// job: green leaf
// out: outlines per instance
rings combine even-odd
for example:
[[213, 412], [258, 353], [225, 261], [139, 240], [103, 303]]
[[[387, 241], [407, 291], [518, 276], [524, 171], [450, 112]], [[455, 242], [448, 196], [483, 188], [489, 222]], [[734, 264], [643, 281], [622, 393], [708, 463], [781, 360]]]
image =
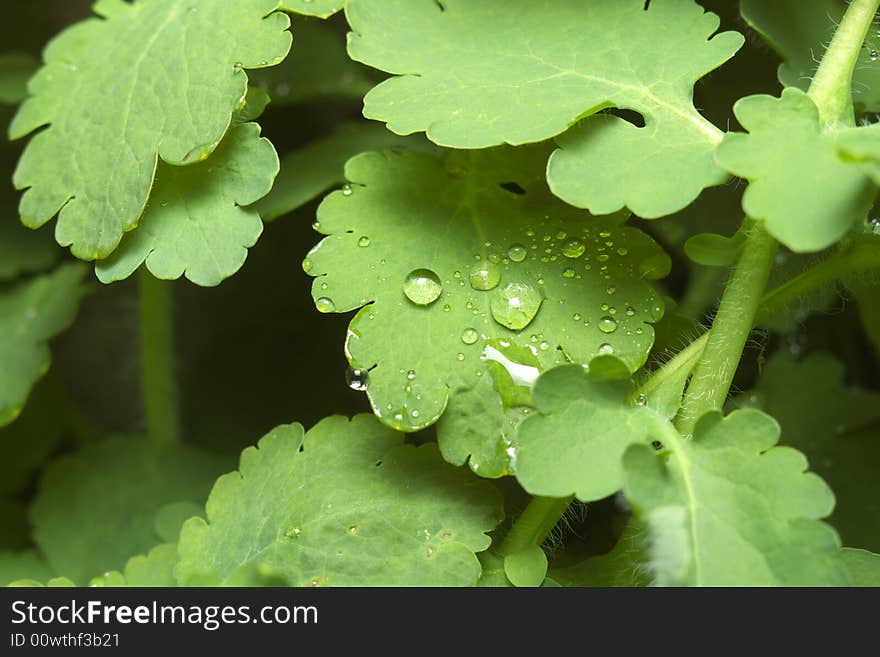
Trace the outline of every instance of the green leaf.
[[[726, 176], [712, 161], [712, 152], [722, 136], [719, 130], [700, 115], [692, 103], [693, 83], [731, 58], [743, 43], [742, 35], [732, 32], [715, 35], [720, 20], [690, 0], [653, 0], [646, 10], [644, 0], [526, 0], [475, 2], [463, 0], [350, 0], [345, 11], [352, 29], [348, 52], [353, 59], [398, 76], [380, 84], [365, 99], [364, 116], [386, 122], [391, 130], [402, 135], [424, 130], [434, 143], [457, 148], [482, 148], [506, 143], [516, 145], [541, 141], [564, 133], [579, 119], [582, 123], [562, 137], [547, 170], [553, 192], [572, 204], [602, 215], [628, 207], [639, 216], [656, 217], [675, 212], [692, 202], [704, 187], [721, 183]], [[618, 117], [596, 113], [610, 106], [639, 112], [647, 125], [644, 131]]]
[[89, 586], [106, 587], [172, 587], [176, 585], [174, 574], [174, 568], [178, 561], [177, 545], [172, 544], [160, 544], [152, 549], [148, 554], [133, 557], [126, 562], [123, 572], [110, 571], [90, 580]]
[[34, 531], [34, 538], [53, 570], [81, 584], [96, 573], [121, 568], [131, 555], [146, 552], [162, 540], [155, 530], [155, 515], [167, 504], [184, 500], [200, 504], [206, 498], [212, 482], [223, 466], [216, 458], [187, 447], [160, 447], [139, 439], [114, 438], [87, 446], [78, 452], [60, 458], [48, 467], [40, 481], [39, 492], [31, 507], [30, 516]]
[[432, 153], [438, 151], [429, 142], [415, 137], [399, 137], [376, 123], [359, 122], [340, 125], [333, 134], [316, 140], [299, 149], [287, 153], [281, 160], [281, 171], [271, 192], [255, 205], [264, 220], [269, 221], [289, 213], [304, 205], [335, 185], [342, 184], [345, 180], [344, 166], [347, 160], [361, 152], [391, 148], [404, 147], [414, 151]]
[[325, 18], [332, 15], [341, 9], [344, 5], [346, 0], [280, 0], [280, 8], [284, 10], [301, 14]]
[[841, 555], [841, 560], [848, 577], [848, 585], [862, 587], [880, 587], [880, 555], [863, 550], [843, 549]]
[[880, 454], [880, 394], [848, 386], [844, 382], [844, 367], [833, 355], [825, 353], [813, 353], [797, 361], [785, 351], [779, 351], [767, 362], [755, 389], [741, 398], [740, 402], [759, 406], [777, 420], [782, 428], [782, 442], [803, 451], [809, 459], [813, 469], [828, 482], [836, 494], [837, 504], [829, 520], [840, 532], [845, 545], [880, 551]]
[[37, 69], [38, 63], [31, 55], [24, 53], [11, 52], [0, 54], [0, 103], [14, 105], [24, 100], [27, 95], [27, 82]]
[[562, 586], [569, 587], [647, 587], [651, 582], [648, 570], [649, 556], [647, 552], [647, 530], [643, 524], [634, 519], [627, 525], [614, 548], [606, 554], [590, 557], [574, 565], [550, 569], [549, 575]]
[[22, 226], [14, 212], [5, 215], [0, 221], [0, 282], [14, 279], [22, 274], [46, 271], [58, 258], [58, 249], [50, 235], [44, 232], [36, 232]]
[[389, 425], [409, 432], [423, 428], [438, 419], [452, 395], [475, 387], [485, 371], [481, 358], [486, 340], [503, 339], [530, 346], [544, 368], [568, 359], [585, 363], [598, 353], [614, 352], [633, 371], [643, 364], [653, 341], [652, 323], [662, 317], [662, 302], [648, 281], [666, 275], [670, 265], [668, 257], [646, 234], [622, 224], [622, 217], [593, 218], [558, 201], [547, 190], [543, 174], [546, 146], [476, 152], [453, 152], [444, 160], [406, 152], [366, 153], [350, 160], [345, 171], [351, 185], [328, 196], [318, 210], [318, 231], [328, 235], [307, 257], [303, 268], [314, 277], [313, 294], [320, 312], [346, 312], [361, 308], [350, 324], [345, 352], [353, 368], [370, 372], [366, 391], [375, 412]]
[[516, 478], [527, 492], [535, 496], [564, 497], [572, 495], [583, 501], [592, 501], [604, 498], [619, 490], [623, 484], [622, 456], [629, 446], [638, 442], [650, 442], [655, 415], [647, 408], [628, 405], [626, 400], [630, 387], [629, 382], [605, 380], [577, 364], [554, 368], [541, 376], [535, 385], [533, 396], [536, 411], [521, 423], [513, 439]]
[[684, 246], [685, 253], [693, 262], [706, 266], [712, 266], [729, 267], [736, 263], [746, 240], [746, 235], [740, 231], [731, 237], [710, 233], [702, 233], [695, 235], [687, 240]]
[[5, 289], [0, 289], [0, 426], [8, 424], [19, 415], [34, 384], [48, 371], [50, 360], [48, 341], [69, 326], [75, 316], [82, 292], [83, 266], [67, 263], [50, 273]]
[[[778, 71], [779, 80], [786, 86], [797, 87], [806, 90], [815, 74], [820, 56], [825, 50], [842, 18], [847, 6], [843, 0], [774, 0], [770, 3], [763, 0], [741, 0], [741, 12], [744, 19], [770, 43], [783, 59]], [[859, 112], [880, 112], [880, 69], [871, 53], [880, 48], [880, 33], [872, 33], [866, 42], [854, 71], [852, 88], [853, 100]]]
[[279, 66], [260, 70], [250, 74], [251, 82], [271, 94], [274, 107], [284, 107], [300, 103], [333, 99], [360, 100], [378, 80], [374, 72], [352, 61], [346, 52], [344, 35], [332, 26], [321, 21], [296, 17], [293, 21], [292, 29], [295, 45], [292, 54]]
[[403, 436], [386, 428], [369, 415], [361, 415], [350, 420], [337, 416], [325, 419], [307, 433], [297, 424], [279, 427], [242, 454], [240, 470], [219, 478], [207, 503], [207, 522], [197, 518], [187, 522], [181, 535], [178, 579], [185, 585], [195, 579], [216, 576], [223, 583], [240, 567], [254, 565], [283, 577], [290, 586], [471, 585], [479, 580], [481, 569], [475, 553], [487, 549], [491, 539], [486, 535], [501, 519], [501, 499], [491, 485], [443, 462], [434, 444], [417, 447], [403, 445]]
[[272, 144], [260, 135], [260, 127], [254, 123], [245, 123], [231, 129], [214, 153], [204, 162], [186, 167], [159, 166], [154, 187], [138, 228], [124, 237], [119, 247], [106, 259], [96, 263], [96, 274], [104, 284], [127, 278], [143, 264], [157, 278], [168, 280], [183, 276], [201, 286], [215, 286], [236, 272], [244, 263], [248, 248], [254, 245], [262, 232], [263, 226], [258, 210], [246, 207], [269, 193], [279, 169], [279, 162]]
[[696, 427], [693, 439], [685, 440], [670, 426], [663, 441], [667, 451], [659, 454], [647, 445], [634, 445], [624, 454], [625, 494], [649, 532], [652, 573], [659, 585], [749, 586], [842, 585], [847, 581], [839, 561], [840, 544], [834, 529], [820, 521], [834, 509], [834, 494], [817, 475], [807, 472], [806, 458], [794, 449], [776, 446], [780, 427], [771, 417], [752, 409], [735, 411], [723, 419], [715, 413], [704, 416]]
[[540, 546], [533, 545], [521, 551], [504, 557], [504, 572], [509, 581], [516, 587], [539, 587], [545, 580], [547, 573], [548, 562], [546, 554]]
[[7, 586], [17, 580], [26, 580], [45, 581], [52, 577], [52, 572], [46, 563], [35, 550], [25, 550], [23, 551], [0, 551], [0, 586]]
[[841, 142], [869, 137], [871, 130], [862, 128], [823, 130], [815, 104], [803, 91], [787, 87], [780, 98], [763, 95], [750, 96], [736, 102], [735, 115], [750, 134], [729, 133], [716, 152], [716, 159], [721, 166], [750, 183], [743, 197], [743, 208], [748, 216], [763, 221], [767, 231], [795, 252], [818, 251], [834, 244], [857, 224], [864, 221], [876, 195], [875, 185], [859, 163], [841, 155]]
[[276, 11], [278, 0], [155, 0], [132, 4], [118, 0], [106, 0], [95, 8], [105, 17], [78, 22], [51, 41], [44, 53], [44, 65], [28, 85], [32, 96], [22, 104], [9, 130], [15, 139], [49, 125], [32, 138], [20, 160], [14, 180], [18, 189], [27, 189], [19, 206], [23, 222], [30, 227], [42, 226], [58, 213], [55, 237], [61, 246], [71, 246], [75, 256], [88, 260], [106, 257], [116, 248], [124, 233], [136, 227], [147, 201], [159, 158], [170, 164], [190, 164], [206, 158], [221, 141], [248, 90], [245, 69], [273, 65], [284, 59], [290, 46], [289, 19]]

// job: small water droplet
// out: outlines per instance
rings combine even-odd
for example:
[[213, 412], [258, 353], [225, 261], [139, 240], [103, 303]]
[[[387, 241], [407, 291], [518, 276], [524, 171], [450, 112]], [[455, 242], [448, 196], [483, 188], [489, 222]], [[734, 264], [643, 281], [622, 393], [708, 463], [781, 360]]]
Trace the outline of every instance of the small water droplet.
[[406, 375], [406, 378], [410, 381], [414, 380], [416, 378], [416, 374], [414, 370], [409, 370]]
[[346, 381], [348, 386], [353, 390], [361, 392], [365, 392], [367, 390], [368, 380], [368, 374], [367, 370], [348, 367], [346, 374]]
[[869, 56], [871, 61], [874, 62], [878, 61], [878, 58], [880, 58], [880, 55], [876, 49], [872, 49], [870, 52]]
[[292, 527], [286, 534], [287, 537], [293, 539], [298, 538], [301, 533], [301, 529], [298, 527]]
[[564, 270], [562, 274], [564, 278], [574, 278], [576, 273], [574, 269], [569, 267]]
[[436, 273], [428, 269], [420, 268], [409, 273], [404, 282], [404, 292], [408, 299], [417, 305], [426, 306], [437, 300], [442, 292], [442, 286], [439, 278]]
[[609, 316], [605, 316], [600, 319], [598, 323], [598, 327], [602, 332], [607, 334], [612, 333], [617, 329], [617, 324], [616, 320]]
[[302, 261], [302, 268], [305, 273], [310, 273], [313, 268], [313, 261], [312, 261], [308, 258], [307, 258]]
[[370, 238], [367, 236], [361, 236], [358, 241], [358, 246], [363, 248], [368, 247], [369, 247], [370, 243]]
[[647, 397], [644, 393], [640, 393], [636, 398], [635, 402], [637, 406], [645, 406], [647, 403]]
[[628, 255], [628, 251], [626, 248], [622, 247], [617, 249], [617, 253], [621, 256], [625, 256]]
[[161, 207], [167, 207], [169, 204], [170, 203], [166, 200], [162, 200], [160, 203]]
[[607, 343], [602, 343], [598, 349], [598, 353], [601, 355], [606, 355], [613, 354], [614, 350], [613, 346]]
[[464, 354], [459, 352], [457, 355], [457, 359], [458, 361], [462, 361], [465, 359], [465, 355]]
[[348, 532], [351, 534], [356, 534], [358, 530], [358, 526], [354, 525], [353, 525], [348, 528]]
[[580, 313], [574, 313], [573, 316], [573, 320], [575, 321], [579, 321], [583, 318], [582, 317]]
[[469, 278], [471, 286], [474, 290], [485, 291], [492, 290], [499, 284], [501, 276], [501, 270], [499, 266], [487, 260], [482, 260], [474, 265], [469, 272]]
[[635, 315], [636, 314], [636, 310], [631, 306], [627, 306], [625, 310], [626, 315], [631, 317]]
[[573, 239], [565, 244], [562, 248], [563, 255], [569, 258], [579, 258], [584, 254], [586, 247], [582, 241], [578, 239]]
[[597, 256], [597, 260], [600, 262], [606, 262], [610, 259], [608, 254], [601, 254]]
[[490, 304], [491, 313], [496, 322], [512, 330], [518, 331], [524, 329], [535, 317], [543, 301], [541, 293], [534, 287], [527, 283], [519, 283], [513, 282], [495, 291]]
[[477, 341], [479, 336], [477, 331], [473, 328], [465, 328], [461, 335], [461, 340], [464, 344], [468, 345], [472, 345]]
[[508, 256], [512, 262], [519, 263], [526, 259], [527, 254], [527, 250], [522, 244], [518, 243], [513, 243], [508, 250]]
[[328, 297], [321, 297], [316, 300], [316, 307], [319, 312], [324, 313], [329, 313], [335, 311], [335, 305], [333, 301]]
[[342, 188], [342, 193], [344, 196], [348, 196], [352, 195], [353, 191], [353, 189], [350, 184], [345, 184]]
[[546, 351], [550, 348], [550, 344], [546, 341], [542, 341], [539, 345], [539, 349], [542, 351]]
[[617, 288], [613, 286], [609, 286], [606, 290], [607, 295], [615, 295], [617, 291]]

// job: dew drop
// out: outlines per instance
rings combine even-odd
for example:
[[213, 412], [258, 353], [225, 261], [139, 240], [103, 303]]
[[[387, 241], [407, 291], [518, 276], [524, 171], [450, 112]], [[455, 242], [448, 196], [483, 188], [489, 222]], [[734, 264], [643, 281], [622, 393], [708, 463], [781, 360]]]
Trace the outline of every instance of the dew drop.
[[302, 268], [305, 273], [310, 273], [313, 268], [313, 262], [308, 258], [307, 258], [302, 261]]
[[609, 316], [605, 316], [600, 319], [598, 323], [599, 330], [604, 333], [609, 334], [614, 332], [617, 328], [617, 324], [616, 320]]
[[369, 246], [370, 244], [370, 238], [367, 236], [361, 236], [358, 241], [358, 246], [364, 248]]
[[631, 306], [627, 306], [625, 310], [626, 315], [631, 317], [635, 315], [636, 314], [636, 310]]
[[519, 263], [525, 260], [527, 253], [526, 247], [519, 243], [514, 243], [509, 247], [508, 252], [508, 256], [512, 262]]
[[459, 352], [456, 357], [458, 361], [464, 361], [465, 357], [465, 355], [464, 354]]
[[416, 378], [416, 374], [414, 370], [409, 370], [406, 375], [406, 378], [410, 381], [414, 380]]
[[569, 267], [564, 270], [562, 274], [563, 278], [574, 278], [576, 273], [574, 269]]
[[622, 247], [617, 249], [617, 253], [621, 256], [625, 256], [628, 255], [628, 251], [626, 248]]
[[404, 282], [404, 292], [408, 299], [416, 305], [427, 306], [437, 300], [442, 292], [442, 288], [439, 277], [432, 270], [420, 268], [409, 273]]
[[534, 287], [527, 283], [509, 283], [505, 286], [495, 291], [490, 304], [491, 313], [495, 321], [512, 330], [519, 331], [529, 325], [536, 315], [543, 301], [541, 293]]
[[872, 49], [870, 52], [869, 56], [871, 61], [874, 62], [878, 61], [879, 58], [880, 60], [880, 55], [876, 49]]
[[477, 331], [473, 328], [465, 328], [461, 335], [461, 340], [464, 344], [468, 345], [472, 345], [477, 341], [479, 336]]
[[361, 369], [349, 367], [346, 373], [346, 381], [348, 386], [353, 390], [361, 392], [365, 392], [367, 390], [368, 380], [368, 371]]
[[319, 312], [324, 313], [329, 313], [335, 311], [335, 305], [331, 298], [325, 297], [321, 297], [316, 300], [316, 307]]
[[607, 343], [602, 343], [598, 349], [598, 353], [601, 355], [606, 355], [613, 354], [614, 350], [613, 346]]
[[647, 403], [647, 397], [644, 393], [640, 393], [636, 398], [635, 402], [637, 406], [645, 406]]
[[578, 239], [573, 239], [565, 244], [562, 248], [563, 255], [569, 258], [579, 258], [584, 254], [586, 247], [582, 241]]
[[471, 286], [474, 290], [485, 291], [491, 290], [498, 286], [501, 276], [501, 270], [499, 266], [487, 260], [483, 260], [475, 264], [471, 269], [469, 273], [469, 278]]
[[351, 196], [353, 192], [353, 189], [350, 184], [345, 184], [342, 188], [342, 194], [345, 196]]
[[581, 314], [579, 313], [574, 313], [573, 316], [573, 320], [579, 322], [582, 318]]
[[617, 288], [613, 286], [609, 286], [606, 290], [606, 293], [611, 296], [611, 295], [615, 295], [617, 291]]

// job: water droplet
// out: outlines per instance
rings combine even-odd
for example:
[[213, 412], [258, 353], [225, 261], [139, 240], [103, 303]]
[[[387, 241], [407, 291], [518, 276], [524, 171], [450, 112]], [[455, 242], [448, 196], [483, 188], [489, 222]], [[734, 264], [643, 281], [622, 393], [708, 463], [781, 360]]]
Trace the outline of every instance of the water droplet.
[[509, 283], [494, 293], [490, 305], [492, 316], [498, 323], [512, 330], [519, 331], [526, 327], [535, 317], [543, 301], [541, 293], [529, 283]]
[[527, 252], [526, 248], [522, 244], [518, 243], [513, 243], [508, 250], [508, 255], [511, 261], [518, 263], [522, 262], [526, 258]]
[[481, 291], [487, 291], [495, 288], [499, 284], [501, 276], [501, 270], [499, 266], [487, 260], [483, 260], [474, 265], [471, 269], [469, 275], [470, 284], [473, 289]]
[[161, 207], [167, 207], [169, 204], [170, 203], [166, 200], [162, 200], [160, 203]]
[[597, 260], [600, 262], [606, 262], [610, 259], [608, 254], [601, 254], [597, 256]]
[[297, 538], [298, 538], [301, 533], [301, 529], [298, 527], [292, 527], [286, 534], [287, 537], [292, 539]]
[[461, 335], [461, 340], [464, 344], [468, 345], [472, 345], [477, 341], [479, 336], [477, 331], [473, 328], [466, 328]]
[[626, 315], [631, 317], [635, 315], [636, 311], [632, 306], [628, 306], [625, 310]]
[[563, 272], [562, 274], [564, 278], [574, 278], [576, 273], [574, 269], [572, 268], [566, 268]]
[[353, 191], [353, 189], [350, 184], [345, 184], [342, 188], [342, 193], [344, 196], [348, 196], [352, 195]]
[[365, 392], [367, 390], [368, 378], [368, 373], [366, 370], [348, 367], [346, 374], [346, 381], [348, 386], [353, 390], [361, 392]]
[[598, 349], [598, 353], [601, 355], [606, 355], [613, 354], [614, 350], [613, 346], [607, 343], [602, 343]]
[[599, 233], [599, 237], [603, 238], [607, 238], [611, 236], [611, 235], [610, 231], [602, 231]]
[[451, 307], [449, 304], [445, 304], [443, 307], [444, 312], [449, 312], [451, 311]]
[[569, 258], [578, 258], [582, 256], [586, 249], [585, 243], [578, 239], [573, 239], [565, 244], [562, 248], [563, 255]]
[[579, 321], [583, 318], [582, 317], [580, 313], [574, 313], [573, 316], [573, 320], [575, 321]]
[[556, 233], [556, 239], [561, 240], [565, 239], [567, 237], [567, 233], [564, 231], [560, 231]]
[[307, 258], [302, 261], [302, 268], [305, 273], [309, 273], [313, 268], [313, 262], [308, 258]]
[[457, 355], [457, 359], [458, 361], [462, 361], [466, 358], [465, 357], [463, 353], [458, 353]]
[[542, 341], [539, 345], [539, 349], [542, 351], [546, 351], [549, 349], [550, 345], [547, 341]]
[[416, 374], [414, 370], [409, 370], [406, 375], [406, 378], [410, 381], [414, 380], [416, 378]]
[[626, 248], [622, 247], [617, 249], [617, 253], [621, 256], [625, 256], [628, 255], [628, 251]]
[[361, 236], [358, 241], [358, 246], [364, 248], [364, 247], [368, 247], [370, 244], [370, 240], [368, 236]]
[[319, 312], [324, 313], [329, 313], [335, 311], [335, 305], [331, 298], [325, 297], [321, 297], [316, 300], [316, 307]]
[[598, 323], [598, 327], [602, 332], [607, 334], [612, 333], [617, 329], [617, 322], [613, 318], [609, 316], [605, 316], [600, 319]]
[[880, 235], [880, 218], [875, 218], [870, 221], [870, 227], [872, 232], [876, 235]]
[[607, 295], [612, 295], [616, 294], [617, 290], [617, 288], [613, 286], [609, 286], [606, 290]]
[[348, 528], [348, 532], [351, 534], [356, 534], [358, 530], [358, 526], [354, 525], [353, 525]]
[[635, 402], [637, 406], [645, 406], [647, 403], [647, 397], [644, 393], [640, 393], [636, 398]]
[[880, 55], [876, 49], [872, 49], [870, 52], [869, 56], [871, 61], [874, 62], [878, 61], [878, 58], [880, 58]]
[[404, 282], [404, 292], [409, 300], [418, 305], [426, 306], [434, 302], [440, 295], [442, 291], [440, 280], [436, 273], [428, 269], [419, 268], [409, 273]]

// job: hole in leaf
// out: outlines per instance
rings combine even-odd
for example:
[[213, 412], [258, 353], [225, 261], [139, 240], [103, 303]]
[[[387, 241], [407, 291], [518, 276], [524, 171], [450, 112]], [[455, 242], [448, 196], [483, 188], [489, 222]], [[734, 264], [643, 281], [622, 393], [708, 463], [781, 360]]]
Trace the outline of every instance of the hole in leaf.
[[645, 127], [645, 119], [640, 113], [633, 110], [618, 108], [609, 108], [601, 111], [601, 113], [609, 114], [620, 118], [637, 127], [641, 128]]
[[512, 181], [508, 182], [500, 183], [499, 186], [503, 189], [514, 194], [519, 195], [524, 195], [527, 193], [525, 189], [517, 183]]

